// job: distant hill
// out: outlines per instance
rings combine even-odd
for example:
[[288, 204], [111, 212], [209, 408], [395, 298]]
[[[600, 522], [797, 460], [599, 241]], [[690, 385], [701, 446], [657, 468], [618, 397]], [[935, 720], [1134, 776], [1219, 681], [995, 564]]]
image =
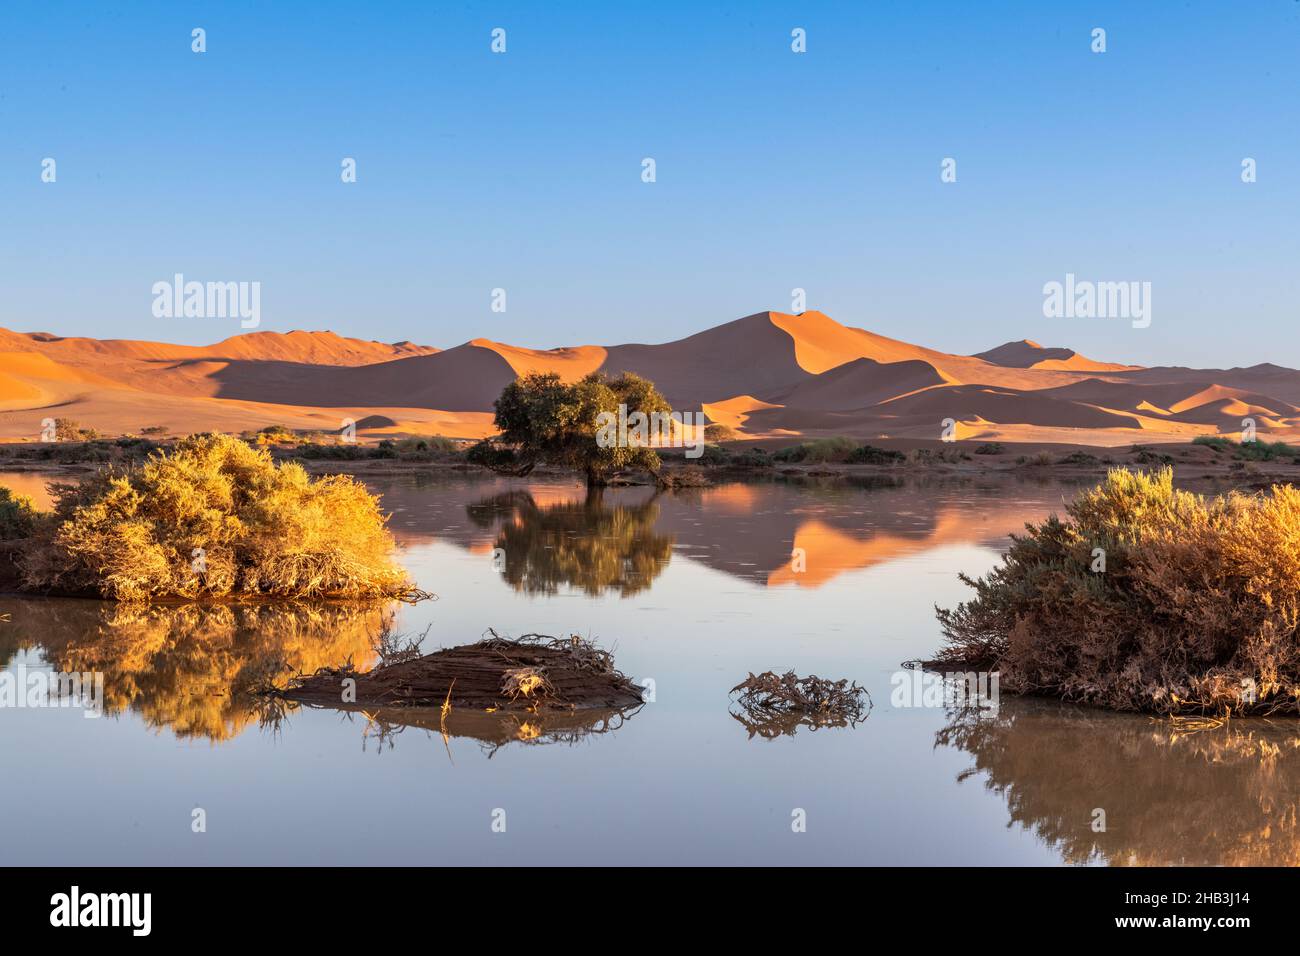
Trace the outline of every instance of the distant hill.
[[1116, 445], [1139, 441], [1184, 440], [1199, 434], [1237, 434], [1249, 416], [1261, 434], [1277, 437], [1300, 435], [1300, 372], [1270, 363], [1235, 369], [1144, 368], [1097, 361], [1073, 351], [1021, 339], [972, 355], [956, 355], [843, 325], [820, 312], [759, 312], [665, 344], [587, 345], [536, 351], [478, 337], [447, 351], [404, 342], [390, 344], [343, 337], [327, 331], [251, 332], [205, 346], [0, 331], [0, 440], [35, 440], [44, 417], [67, 417], [111, 435], [159, 425], [178, 434], [210, 429], [241, 431], [277, 423], [300, 429], [336, 430], [347, 417], [362, 423], [362, 435], [432, 433], [474, 438], [491, 432], [492, 402], [509, 381], [533, 371], [551, 371], [570, 381], [594, 371], [635, 372], [654, 380], [676, 408], [697, 409], [751, 437], [847, 435], [858, 437], [938, 438], [945, 418], [954, 420], [958, 437]]

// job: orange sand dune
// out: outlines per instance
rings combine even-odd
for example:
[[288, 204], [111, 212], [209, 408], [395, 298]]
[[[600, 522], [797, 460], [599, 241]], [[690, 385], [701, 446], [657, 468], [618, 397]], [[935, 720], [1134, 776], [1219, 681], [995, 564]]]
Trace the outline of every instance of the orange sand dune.
[[324, 365], [361, 365], [409, 355], [429, 354], [439, 350], [406, 342], [389, 344], [342, 337], [328, 331], [294, 331], [286, 333], [260, 331], [237, 335], [208, 346], [188, 346], [149, 341], [58, 337], [47, 333], [15, 333], [1, 330], [0, 345], [5, 348], [39, 351], [52, 357], [76, 360], [91, 357], [151, 361], [211, 358], [267, 361], [274, 360]]
[[599, 369], [605, 361], [607, 353], [605, 349], [597, 346], [582, 346], [541, 351], [511, 346], [484, 339], [473, 339], [469, 345], [494, 351], [506, 361], [518, 376], [536, 373], [555, 372], [566, 382], [575, 381]]
[[1010, 342], [996, 348], [972, 356], [999, 366], [1028, 369], [1076, 371], [1125, 371], [1136, 367], [1093, 361], [1067, 348], [1046, 348], [1031, 340]]
[[861, 408], [894, 399], [944, 384], [946, 379], [929, 363], [921, 360], [905, 360], [885, 364], [866, 358], [859, 358], [833, 368], [796, 386], [782, 397], [784, 404], [792, 408], [804, 408], [834, 411]]
[[714, 403], [703, 403], [702, 408], [709, 421], [738, 429], [742, 428], [750, 413], [760, 409], [783, 407], [777, 404], [764, 402], [749, 395], [741, 395], [734, 398]]
[[975, 355], [955, 355], [840, 324], [818, 310], [795, 315], [761, 311], [669, 343], [529, 349], [479, 338], [445, 350], [405, 342], [388, 344], [339, 336], [331, 332], [253, 332], [203, 346], [0, 331], [0, 439], [33, 440], [45, 416], [69, 417], [111, 435], [159, 424], [180, 432], [214, 429], [241, 431], [278, 423], [294, 428], [335, 431], [344, 417], [363, 422], [362, 437], [419, 432], [474, 437], [490, 433], [493, 401], [519, 374], [552, 371], [569, 382], [591, 372], [634, 372], [653, 380], [677, 409], [696, 410], [751, 437], [823, 436], [937, 438], [945, 419], [954, 420], [958, 437], [1112, 445], [1131, 440], [1185, 440], [1188, 435], [1234, 431], [1247, 416], [1273, 438], [1300, 434], [1300, 372], [1273, 364], [1231, 369], [1141, 368], [1097, 361], [1065, 348], [1045, 348], [1030, 340], [1011, 342]]

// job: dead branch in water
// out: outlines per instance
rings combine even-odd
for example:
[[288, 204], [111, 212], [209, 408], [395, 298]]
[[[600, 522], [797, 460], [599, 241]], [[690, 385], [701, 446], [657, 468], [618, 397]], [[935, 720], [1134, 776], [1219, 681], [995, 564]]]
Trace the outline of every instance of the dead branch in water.
[[824, 727], [852, 727], [865, 720], [873, 706], [870, 696], [864, 688], [846, 679], [832, 681], [813, 676], [798, 678], [792, 670], [781, 675], [768, 671], [758, 675], [752, 673], [730, 691], [738, 708], [731, 711], [732, 716], [745, 726], [751, 738], [756, 735], [769, 739], [784, 735], [793, 735], [801, 725], [814, 730]]

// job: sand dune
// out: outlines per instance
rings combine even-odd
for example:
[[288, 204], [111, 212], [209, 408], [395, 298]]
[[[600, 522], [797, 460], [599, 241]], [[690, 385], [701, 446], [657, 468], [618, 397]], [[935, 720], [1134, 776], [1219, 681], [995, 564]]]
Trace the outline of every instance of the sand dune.
[[1069, 371], [1125, 371], [1135, 367], [1091, 360], [1068, 348], [1046, 348], [1031, 340], [1026, 339], [1008, 343], [972, 356], [995, 365], [1012, 368]]
[[1236, 434], [1250, 417], [1260, 432], [1275, 437], [1300, 436], [1300, 372], [1270, 363], [1235, 369], [1143, 368], [1095, 360], [1066, 348], [1044, 347], [1026, 338], [971, 355], [952, 354], [845, 326], [818, 311], [797, 315], [762, 311], [671, 342], [529, 349], [477, 337], [446, 351], [405, 342], [387, 344], [319, 332], [253, 332], [203, 346], [0, 331], [0, 440], [35, 440], [44, 416], [70, 417], [112, 435], [159, 424], [180, 433], [208, 429], [243, 431], [278, 422], [299, 429], [336, 430], [347, 417], [362, 423], [362, 436], [436, 432], [466, 438], [491, 433], [492, 402], [516, 376], [549, 371], [570, 382], [591, 372], [635, 372], [653, 380], [676, 408], [697, 409], [750, 437], [823, 436], [938, 438], [943, 420], [953, 419], [958, 437], [1114, 445], [1133, 440], [1185, 440], [1197, 434]]

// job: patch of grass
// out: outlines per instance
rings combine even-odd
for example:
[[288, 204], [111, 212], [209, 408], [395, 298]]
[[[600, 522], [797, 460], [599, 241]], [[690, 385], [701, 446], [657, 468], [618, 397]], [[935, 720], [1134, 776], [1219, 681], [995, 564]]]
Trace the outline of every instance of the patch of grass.
[[266, 426], [251, 433], [245, 433], [244, 439], [258, 445], [275, 444], [296, 444], [301, 441], [301, 437], [286, 426], [281, 424], [274, 424]]
[[458, 454], [460, 450], [457, 442], [440, 435], [414, 436], [394, 441], [392, 446], [400, 458], [415, 460], [431, 460], [435, 458], [452, 456]]
[[1143, 465], [1154, 465], [1165, 466], [1172, 465], [1174, 461], [1173, 457], [1167, 454], [1159, 453], [1144, 446], [1135, 446], [1136, 452], [1135, 463]]
[[1281, 441], [1271, 442], [1258, 440], [1250, 442], [1237, 442], [1223, 436], [1197, 436], [1193, 441], [1193, 445], [1200, 445], [1212, 448], [1217, 453], [1232, 452], [1235, 458], [1251, 461], [1268, 461], [1283, 458], [1295, 458], [1300, 455], [1300, 448]]
[[1004, 453], [1006, 449], [1005, 445], [999, 442], [990, 442], [980, 444], [973, 453], [980, 455], [1000, 455]]
[[798, 445], [781, 449], [773, 454], [774, 460], [784, 463], [823, 463], [848, 460], [849, 456], [857, 450], [859, 444], [848, 437], [833, 437], [808, 441]]
[[881, 464], [893, 464], [907, 461], [907, 455], [900, 451], [880, 448], [869, 444], [864, 444], [850, 453], [847, 460], [854, 463]]
[[700, 466], [716, 467], [732, 465], [735, 456], [730, 452], [718, 444], [705, 444], [697, 461]]
[[[1002, 688], [1015, 693], [1037, 693], [1114, 708], [1167, 714], [1300, 712], [1300, 488], [1282, 484], [1263, 494], [1207, 497], [1174, 489], [1171, 468], [1149, 473], [1112, 469], [1102, 484], [1077, 496], [1063, 519], [1053, 516], [1014, 539], [1001, 565], [983, 579], [962, 578], [976, 590], [973, 600], [937, 614], [948, 642], [935, 664], [1000, 671]], [[1104, 550], [1105, 569], [1095, 571], [1098, 547]]]
[[172, 452], [157, 452], [140, 465], [128, 469], [104, 468], [78, 485], [52, 485], [57, 523], [22, 556], [25, 584], [36, 589], [95, 594], [112, 599], [137, 601], [164, 598], [403, 598], [415, 592], [394, 557], [395, 546], [376, 498], [350, 476], [312, 478], [296, 463], [275, 464], [268, 452], [226, 435], [195, 435], [179, 441]]
[[55, 440], [60, 442], [83, 441], [89, 441], [97, 439], [99, 435], [96, 429], [89, 427], [83, 427], [74, 420], [66, 418], [55, 418]]
[[917, 465], [931, 465], [937, 463], [944, 463], [955, 464], [961, 461], [968, 461], [973, 460], [970, 455], [955, 448], [942, 448], [938, 449], [922, 448], [916, 448], [907, 456], [908, 460]]
[[1076, 450], [1064, 456], [1059, 460], [1058, 464], [1064, 465], [1085, 466], [1093, 466], [1101, 464], [1100, 459], [1093, 455], [1080, 450]]
[[1017, 457], [1016, 464], [1028, 467], [1045, 467], [1050, 466], [1056, 462], [1050, 452], [1040, 451], [1031, 456], [1022, 455]]
[[1237, 449], [1237, 454], [1244, 459], [1252, 461], [1269, 461], [1281, 458], [1294, 458], [1300, 455], [1300, 448], [1281, 441], [1272, 442], [1258, 441], [1241, 443]]
[[773, 457], [760, 447], [751, 447], [733, 455], [730, 462], [730, 466], [746, 469], [763, 469], [773, 467]]

